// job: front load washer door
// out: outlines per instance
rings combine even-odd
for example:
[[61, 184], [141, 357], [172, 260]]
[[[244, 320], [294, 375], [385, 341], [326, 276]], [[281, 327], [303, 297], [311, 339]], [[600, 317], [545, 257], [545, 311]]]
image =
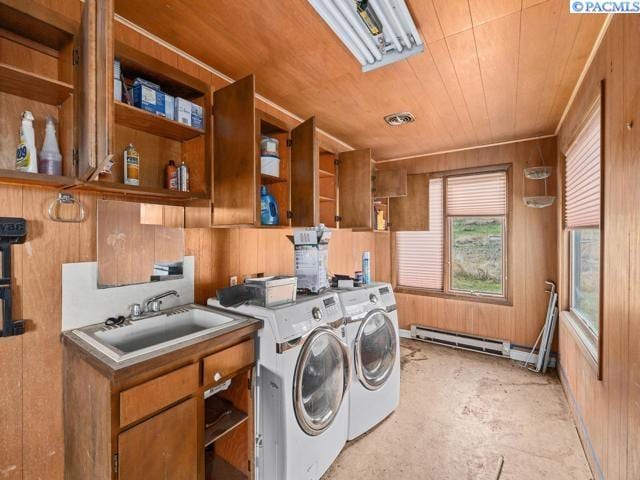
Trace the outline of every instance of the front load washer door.
[[369, 312], [361, 324], [356, 338], [354, 351], [356, 371], [359, 379], [363, 386], [369, 390], [377, 390], [383, 386], [393, 371], [398, 346], [397, 337], [393, 323], [383, 310], [376, 309]]
[[351, 375], [348, 348], [330, 328], [324, 327], [319, 327], [308, 336], [301, 349], [296, 367], [294, 381], [294, 408], [297, 420], [301, 428], [309, 435], [318, 435], [329, 427], [339, 410], [350, 383]]

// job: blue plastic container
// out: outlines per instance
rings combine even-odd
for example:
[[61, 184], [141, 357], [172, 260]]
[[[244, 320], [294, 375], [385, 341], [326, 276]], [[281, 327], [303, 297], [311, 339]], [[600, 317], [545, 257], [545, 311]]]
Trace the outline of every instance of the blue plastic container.
[[278, 206], [275, 199], [272, 195], [268, 193], [266, 186], [262, 185], [261, 188], [261, 223], [264, 225], [279, 225], [279, 220]]

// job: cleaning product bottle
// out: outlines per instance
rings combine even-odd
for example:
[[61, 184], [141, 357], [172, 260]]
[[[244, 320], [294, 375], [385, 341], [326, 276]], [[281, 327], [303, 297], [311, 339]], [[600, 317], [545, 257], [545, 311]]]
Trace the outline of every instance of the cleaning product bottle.
[[173, 160], [170, 160], [165, 168], [165, 188], [172, 190], [178, 190], [178, 168]]
[[371, 282], [370, 269], [370, 252], [366, 251], [362, 253], [362, 268], [363, 280], [363, 284], [368, 284]]
[[22, 114], [22, 120], [20, 130], [20, 141], [16, 151], [16, 169], [20, 171], [34, 173], [38, 173], [37, 160], [37, 156], [35, 144], [35, 138], [33, 124], [34, 119], [33, 114], [29, 111], [24, 111]]
[[139, 185], [139, 179], [140, 159], [139, 154], [131, 143], [130, 143], [124, 152], [124, 183], [130, 185]]
[[42, 148], [39, 155], [38, 172], [50, 175], [62, 175], [62, 156], [60, 152], [56, 136], [56, 130], [54, 120], [51, 116], [49, 116], [46, 123], [45, 137]]
[[261, 223], [264, 225], [278, 225], [279, 223], [278, 205], [274, 197], [270, 194], [269, 194], [265, 185], [261, 185]]

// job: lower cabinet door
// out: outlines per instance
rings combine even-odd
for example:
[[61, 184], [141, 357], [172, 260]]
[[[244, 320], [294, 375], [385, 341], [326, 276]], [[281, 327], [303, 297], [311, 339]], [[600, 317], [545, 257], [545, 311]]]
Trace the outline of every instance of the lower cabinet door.
[[195, 398], [191, 398], [120, 434], [118, 440], [119, 480], [155, 479], [192, 480], [197, 478], [197, 406]]

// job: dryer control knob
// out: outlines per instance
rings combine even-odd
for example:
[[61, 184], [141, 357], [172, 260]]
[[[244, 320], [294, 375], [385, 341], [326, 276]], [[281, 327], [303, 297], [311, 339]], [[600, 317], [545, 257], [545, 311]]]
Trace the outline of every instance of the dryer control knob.
[[320, 321], [322, 317], [322, 312], [320, 308], [316, 307], [315, 306], [312, 310], [312, 313], [313, 317], [316, 321]]
[[371, 303], [376, 304], [378, 301], [378, 297], [374, 294], [370, 294], [369, 298], [371, 302]]

